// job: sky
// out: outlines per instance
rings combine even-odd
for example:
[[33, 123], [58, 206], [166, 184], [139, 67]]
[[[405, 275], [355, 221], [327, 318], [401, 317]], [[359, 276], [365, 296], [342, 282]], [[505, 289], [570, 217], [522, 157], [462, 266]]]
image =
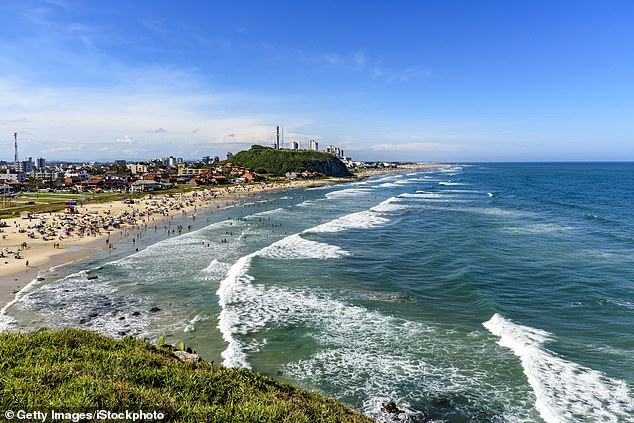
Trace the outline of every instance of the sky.
[[285, 143], [318, 140], [321, 149], [335, 144], [356, 160], [455, 162], [502, 161], [634, 161], [634, 1], [535, 0], [500, 1], [423, 0], [217, 1], [109, 0], [0, 0], [0, 160], [13, 161], [14, 133], [18, 132], [19, 156], [57, 160], [145, 160], [169, 155], [190, 160], [236, 152], [254, 144], [271, 145], [277, 124], [283, 128]]

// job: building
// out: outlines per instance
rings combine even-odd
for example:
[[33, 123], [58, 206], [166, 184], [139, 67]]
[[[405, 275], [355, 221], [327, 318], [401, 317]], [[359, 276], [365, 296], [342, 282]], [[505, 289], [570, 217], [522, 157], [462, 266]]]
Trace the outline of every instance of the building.
[[64, 178], [64, 173], [53, 170], [41, 168], [37, 168], [30, 172], [30, 176], [36, 179], [45, 180], [51, 180], [49, 181], [55, 180], [59, 178]]
[[40, 157], [36, 159], [35, 163], [35, 167], [38, 169], [44, 169], [46, 166], [46, 161], [44, 158]]
[[84, 180], [89, 178], [89, 175], [86, 170], [80, 169], [82, 170], [72, 169], [66, 171], [64, 177], [67, 178], [73, 178], [84, 179]]
[[314, 140], [310, 140], [309, 145], [309, 150], [316, 151], [318, 151], [318, 142], [313, 139]]
[[148, 170], [148, 166], [143, 164], [127, 164], [126, 166], [130, 171], [133, 175], [145, 174]]
[[292, 141], [291, 146], [291, 150], [299, 150], [300, 148], [300, 143], [296, 141]]
[[130, 189], [131, 192], [145, 192], [157, 190], [163, 186], [159, 183], [154, 181], [148, 180], [140, 180], [131, 184]]
[[341, 149], [332, 145], [331, 145], [326, 148], [326, 152], [334, 155], [338, 158], [343, 158], [344, 156], [344, 150]]
[[16, 167], [16, 171], [22, 173], [28, 173], [32, 171], [34, 167], [34, 163], [33, 162], [32, 157], [27, 157], [25, 160], [18, 162]]
[[0, 182], [8, 183], [9, 182], [17, 182], [21, 183], [26, 182], [27, 178], [25, 174], [23, 173], [18, 173], [14, 171], [10, 171], [9, 173], [4, 174], [0, 174]]

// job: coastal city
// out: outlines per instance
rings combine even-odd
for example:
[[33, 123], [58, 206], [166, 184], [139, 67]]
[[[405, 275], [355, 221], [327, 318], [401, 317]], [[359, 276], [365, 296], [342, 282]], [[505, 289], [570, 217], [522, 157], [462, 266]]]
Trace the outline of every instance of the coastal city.
[[[59, 190], [73, 192], [146, 192], [167, 189], [177, 186], [211, 186], [229, 184], [239, 184], [264, 181], [266, 176], [257, 170], [231, 164], [233, 154], [228, 152], [224, 161], [218, 156], [205, 156], [198, 160], [187, 160], [171, 156], [139, 161], [116, 160], [112, 162], [91, 162], [79, 163], [59, 161], [50, 162], [44, 157], [18, 159], [18, 134], [14, 133], [14, 161], [0, 160], [0, 193], [3, 197], [3, 206], [10, 197], [20, 192], [44, 190]], [[394, 168], [399, 165], [395, 163], [353, 161], [350, 157], [345, 157], [343, 149], [330, 145], [322, 151], [331, 154], [344, 163], [352, 171], [362, 169]], [[311, 178], [319, 176], [317, 172], [289, 171], [283, 175], [286, 179]], [[285, 150], [281, 144], [278, 127], [277, 139], [272, 144], [272, 149]], [[307, 151], [318, 151], [318, 142], [311, 140]], [[292, 141], [288, 150], [300, 151], [300, 142]]]

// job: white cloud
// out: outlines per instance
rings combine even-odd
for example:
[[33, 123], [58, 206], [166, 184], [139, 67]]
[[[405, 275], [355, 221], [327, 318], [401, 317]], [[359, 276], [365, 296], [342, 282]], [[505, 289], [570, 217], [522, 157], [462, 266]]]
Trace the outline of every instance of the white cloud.
[[127, 135], [124, 135], [124, 136], [117, 138], [116, 141], [117, 143], [128, 144], [134, 144], [138, 143]]
[[399, 82], [406, 82], [415, 79], [432, 77], [433, 73], [431, 69], [420, 65], [412, 65], [404, 67], [399, 67], [394, 64], [390, 66], [386, 65], [383, 59], [369, 57], [367, 53], [363, 50], [359, 50], [355, 52], [343, 54], [337, 53], [331, 53], [313, 54], [298, 50], [295, 55], [297, 60], [302, 63], [312, 65], [323, 66], [340, 69], [344, 71], [363, 73], [368, 77], [381, 80], [388, 83]]
[[375, 151], [406, 152], [449, 152], [453, 151], [458, 152], [464, 150], [466, 146], [458, 144], [446, 144], [434, 142], [414, 142], [410, 143], [379, 143], [370, 145], [368, 149]]

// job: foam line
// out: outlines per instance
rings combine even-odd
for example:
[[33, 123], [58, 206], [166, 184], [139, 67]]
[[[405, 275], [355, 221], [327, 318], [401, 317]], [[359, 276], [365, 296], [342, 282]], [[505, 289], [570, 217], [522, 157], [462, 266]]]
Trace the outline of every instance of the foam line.
[[572, 422], [577, 421], [579, 415], [592, 416], [592, 421], [611, 422], [624, 422], [634, 416], [634, 402], [631, 391], [625, 382], [607, 377], [602, 373], [562, 358], [545, 348], [545, 344], [552, 339], [552, 335], [545, 331], [517, 324], [496, 313], [491, 319], [482, 325], [499, 338], [498, 344], [509, 349], [520, 359], [523, 370], [536, 397], [535, 406], [543, 419], [548, 423]]

